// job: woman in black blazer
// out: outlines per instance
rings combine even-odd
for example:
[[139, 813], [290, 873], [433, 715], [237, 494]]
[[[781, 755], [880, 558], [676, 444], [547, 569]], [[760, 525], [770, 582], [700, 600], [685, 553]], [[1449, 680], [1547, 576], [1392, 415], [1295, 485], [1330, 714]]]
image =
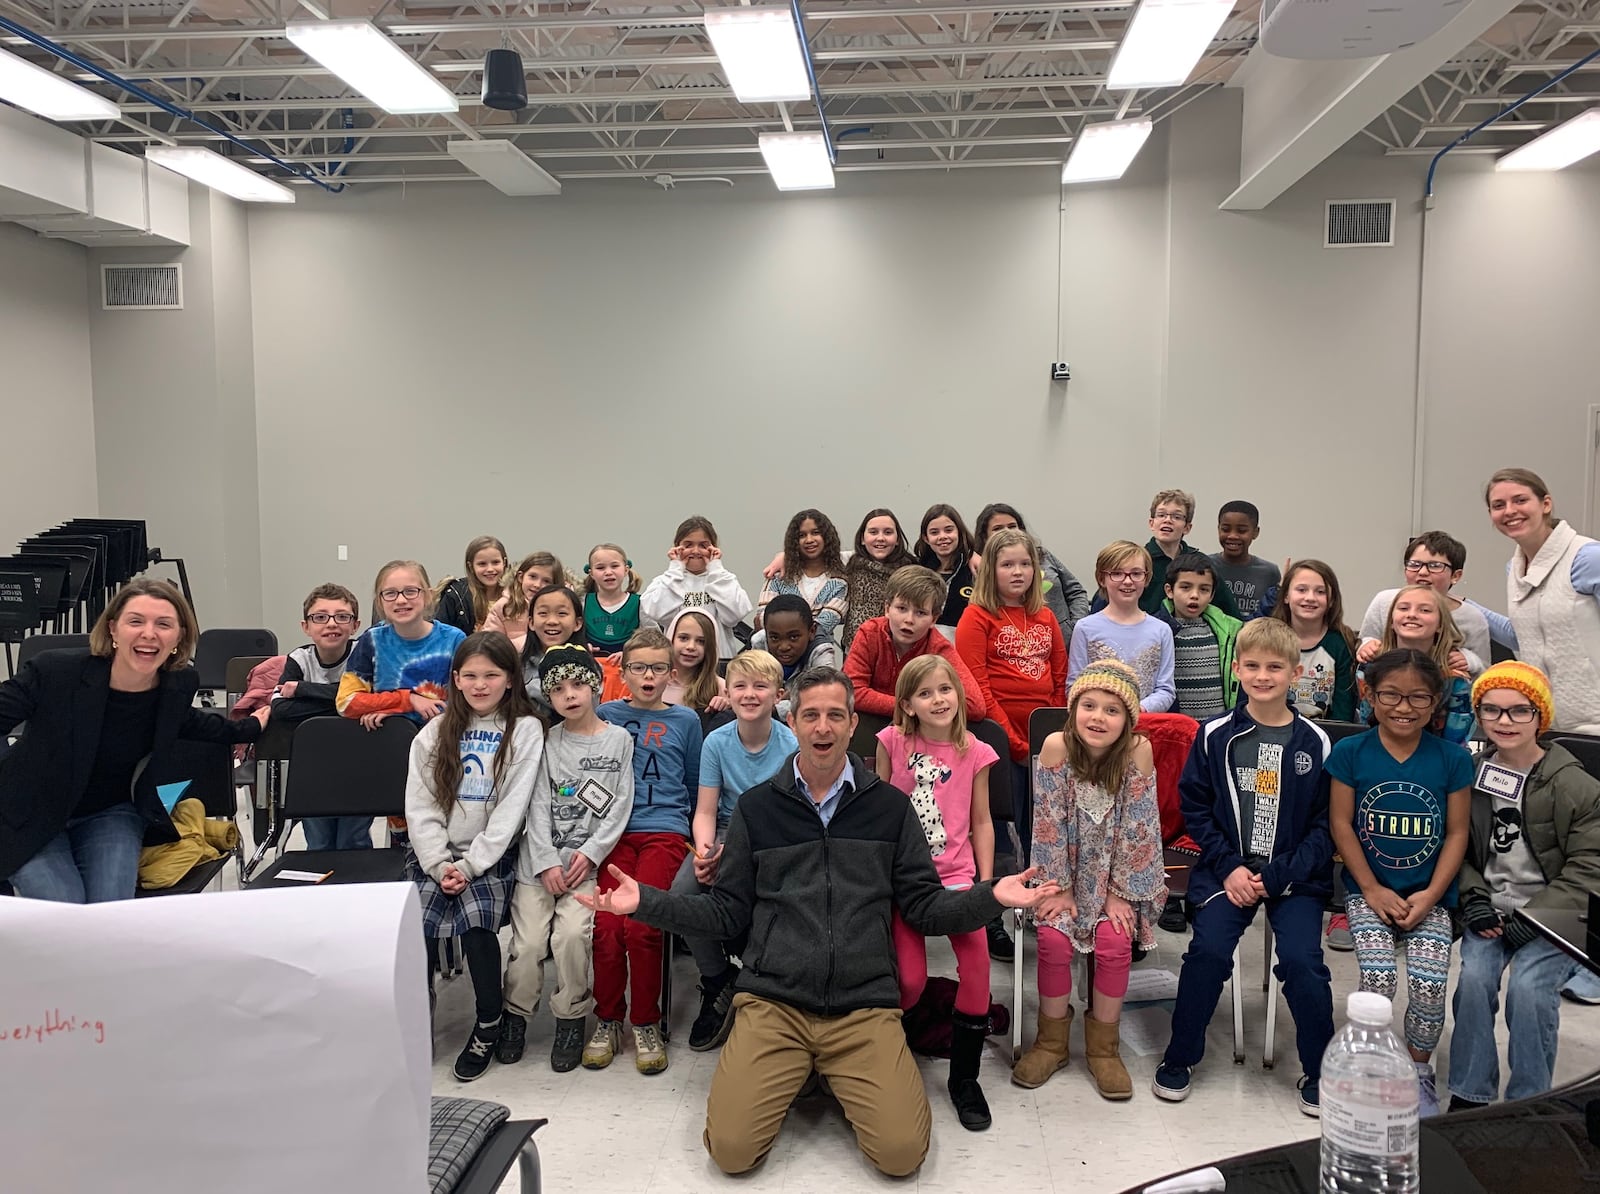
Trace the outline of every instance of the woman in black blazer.
[[179, 737], [231, 744], [256, 740], [264, 721], [250, 718], [237, 722], [193, 707], [199, 676], [190, 663], [199, 636], [195, 615], [181, 593], [167, 581], [136, 578], [115, 595], [92, 629], [89, 650], [48, 651], [23, 665], [17, 675], [0, 686], [0, 734], [28, 722], [20, 741], [0, 762], [0, 873], [21, 897], [80, 903], [125, 899], [135, 895], [141, 845], [175, 841], [176, 833], [154, 783]]

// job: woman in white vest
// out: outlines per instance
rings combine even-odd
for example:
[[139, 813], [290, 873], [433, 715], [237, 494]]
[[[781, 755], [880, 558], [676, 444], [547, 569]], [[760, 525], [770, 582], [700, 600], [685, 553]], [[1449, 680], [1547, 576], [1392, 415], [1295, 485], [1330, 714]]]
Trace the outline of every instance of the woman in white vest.
[[1600, 543], [1577, 533], [1570, 524], [1555, 517], [1552, 499], [1541, 477], [1526, 469], [1512, 468], [1496, 471], [1485, 488], [1486, 501], [1492, 524], [1516, 545], [1506, 573], [1509, 620], [1496, 618], [1495, 637], [1513, 648], [1521, 659], [1542, 669], [1550, 678], [1555, 700], [1554, 729], [1567, 732], [1600, 735]]

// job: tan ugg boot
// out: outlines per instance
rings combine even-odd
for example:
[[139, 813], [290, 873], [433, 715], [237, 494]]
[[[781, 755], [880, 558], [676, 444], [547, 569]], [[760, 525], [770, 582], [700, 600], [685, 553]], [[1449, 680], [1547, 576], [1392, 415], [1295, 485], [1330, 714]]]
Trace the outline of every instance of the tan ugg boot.
[[1035, 1041], [1028, 1051], [1014, 1065], [1012, 1079], [1014, 1084], [1031, 1089], [1042, 1086], [1055, 1071], [1065, 1066], [1069, 1060], [1069, 1034], [1074, 1012], [1069, 1005], [1066, 1015], [1060, 1018], [1047, 1016], [1041, 1012], [1038, 1016]]
[[1131, 1098], [1133, 1089], [1131, 1078], [1120, 1057], [1120, 1020], [1102, 1023], [1086, 1013], [1084, 1024], [1085, 1038], [1085, 1053], [1087, 1064], [1100, 1095], [1109, 1100], [1119, 1101]]

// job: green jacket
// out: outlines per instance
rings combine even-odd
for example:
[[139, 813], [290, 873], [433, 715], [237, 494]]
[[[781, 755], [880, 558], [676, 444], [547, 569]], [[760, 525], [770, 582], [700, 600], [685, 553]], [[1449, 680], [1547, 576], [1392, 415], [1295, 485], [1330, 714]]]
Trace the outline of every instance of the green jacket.
[[[1589, 890], [1600, 890], [1600, 785], [1563, 746], [1547, 743], [1547, 752], [1528, 778], [1523, 798], [1523, 834], [1549, 886], [1529, 900], [1528, 909], [1587, 910]], [[1483, 874], [1492, 844], [1493, 822], [1493, 796], [1473, 789], [1469, 846], [1459, 874], [1459, 891], [1462, 908], [1472, 899], [1489, 900], [1490, 892]]]
[[[1222, 687], [1226, 707], [1231, 710], [1236, 706], [1238, 682], [1233, 670], [1237, 636], [1243, 624], [1241, 620], [1222, 611], [1213, 603], [1207, 607], [1202, 616], [1212, 630], [1218, 642]], [[1161, 608], [1170, 618], [1175, 618], [1173, 602], [1169, 599], [1164, 601]]]

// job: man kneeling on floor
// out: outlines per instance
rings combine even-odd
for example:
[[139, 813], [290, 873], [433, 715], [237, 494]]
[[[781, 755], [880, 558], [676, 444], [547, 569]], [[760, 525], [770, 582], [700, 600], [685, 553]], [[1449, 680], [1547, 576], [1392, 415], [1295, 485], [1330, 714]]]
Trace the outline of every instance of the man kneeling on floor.
[[789, 1107], [813, 1070], [828, 1081], [871, 1164], [892, 1177], [910, 1174], [920, 1166], [928, 1149], [931, 1119], [921, 1076], [904, 1038], [890, 920], [895, 905], [912, 929], [931, 937], [979, 930], [1005, 907], [1031, 907], [1056, 890], [1054, 882], [1029, 889], [1034, 870], [956, 891], [941, 888], [923, 829], [908, 797], [846, 751], [856, 726], [851, 681], [838, 669], [818, 666], [792, 681], [790, 722], [800, 749], [773, 779], [742, 794], [730, 824], [715, 886], [704, 894], [677, 895], [640, 885], [619, 872], [615, 890], [577, 897], [598, 910], [632, 916], [673, 933], [727, 940], [749, 928], [734, 1004], [737, 1014], [709, 1092], [704, 1142], [714, 1162], [729, 1175], [750, 1170], [769, 1152]]

